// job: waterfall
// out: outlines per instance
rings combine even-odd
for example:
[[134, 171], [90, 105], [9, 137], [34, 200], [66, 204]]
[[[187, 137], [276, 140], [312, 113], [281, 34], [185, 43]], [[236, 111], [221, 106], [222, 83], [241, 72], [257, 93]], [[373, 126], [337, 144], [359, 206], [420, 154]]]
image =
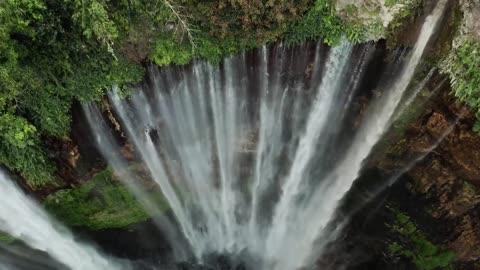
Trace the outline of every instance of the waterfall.
[[[271, 258], [283, 254], [288, 258], [288, 262], [282, 261], [278, 269], [294, 269], [300, 261], [308, 261], [312, 247], [319, 238], [324, 238], [320, 243], [321, 248], [326, 244], [329, 231], [325, 229], [329, 221], [331, 221], [340, 200], [350, 188], [361, 170], [363, 161], [369, 154], [373, 147], [389, 127], [392, 122], [396, 108], [400, 105], [400, 101], [412, 78], [416, 68], [421, 58], [438, 22], [442, 16], [447, 1], [438, 1], [432, 14], [428, 16], [422, 28], [414, 48], [401, 71], [399, 76], [390, 83], [386, 85], [381, 98], [372, 104], [366, 113], [362, 125], [353, 139], [353, 143], [346, 152], [345, 156], [332, 171], [315, 191], [311, 201], [302, 208], [292, 211], [292, 221], [301, 221], [305, 226], [293, 228], [295, 239], [288, 245], [277, 245], [277, 249], [271, 254]], [[298, 251], [298, 257], [286, 256], [292, 248]]]
[[356, 117], [361, 125], [352, 129], [346, 115], [353, 110], [350, 105], [361, 83], [373, 45], [355, 47], [344, 39], [334, 48], [326, 49], [320, 44], [305, 44], [293, 49], [279, 44], [225, 59], [218, 68], [199, 60], [188, 66], [163, 68], [149, 67], [149, 80], [128, 99], [122, 99], [116, 88], [108, 94], [108, 100], [125, 134], [156, 187], [161, 190], [171, 209], [170, 215], [156, 211], [154, 203], [145, 196], [145, 190], [120, 154], [120, 146], [114, 138], [101, 111], [94, 104], [83, 104], [84, 110], [100, 151], [118, 176], [152, 215], [159, 226], [168, 232], [170, 243], [183, 255], [191, 254], [200, 261], [211, 254], [230, 254], [236, 256], [248, 256], [258, 269], [290, 270], [313, 264], [337, 230], [329, 227], [340, 201], [350, 188], [362, 169], [362, 163], [397, 116], [396, 112], [404, 107], [401, 102], [423, 54], [445, 8], [446, 0], [440, 0], [424, 24], [415, 45], [403, 64], [396, 67], [398, 75], [379, 86], [380, 97], [371, 101], [367, 110]]
[[73, 270], [110, 269], [122, 269], [117, 265], [101, 255], [94, 249], [83, 244], [77, 243], [71, 234], [67, 229], [54, 222], [34, 201], [29, 198], [17, 187], [13, 183], [1, 170], [0, 172], [0, 192], [1, 196], [0, 211], [0, 230], [24, 242], [31, 247], [45, 252], [58, 261]]

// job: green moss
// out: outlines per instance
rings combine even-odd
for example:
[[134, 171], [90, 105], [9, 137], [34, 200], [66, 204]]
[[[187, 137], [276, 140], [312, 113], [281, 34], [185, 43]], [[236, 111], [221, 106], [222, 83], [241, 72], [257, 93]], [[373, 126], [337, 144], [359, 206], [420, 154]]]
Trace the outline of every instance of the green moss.
[[455, 259], [455, 255], [452, 251], [446, 250], [432, 243], [428, 238], [416, 225], [409, 216], [391, 207], [389, 209], [394, 213], [395, 217], [393, 224], [389, 225], [391, 230], [398, 235], [399, 240], [389, 244], [388, 249], [391, 254], [405, 257], [412, 260], [419, 270], [432, 270], [440, 268], [445, 269], [450, 269], [452, 261]]
[[[112, 180], [112, 172], [108, 169], [106, 169], [78, 188], [74, 189], [59, 191], [48, 196], [45, 202], [46, 209], [57, 218], [63, 222], [71, 226], [83, 226], [91, 229], [114, 228], [124, 227], [130, 224], [141, 222], [147, 220], [149, 216], [124, 186], [119, 183]], [[159, 208], [167, 211], [168, 207], [161, 196], [160, 192], [151, 192], [152, 198], [159, 202]]]
[[472, 194], [476, 194], [477, 192], [477, 187], [476, 187], [472, 184], [469, 182], [465, 180], [464, 179], [463, 185], [463, 189], [468, 193]]
[[0, 243], [9, 244], [13, 243], [16, 239], [8, 234], [1, 232], [0, 233]]
[[402, 2], [399, 0], [385, 0], [385, 6], [388, 7], [392, 7], [397, 4]]

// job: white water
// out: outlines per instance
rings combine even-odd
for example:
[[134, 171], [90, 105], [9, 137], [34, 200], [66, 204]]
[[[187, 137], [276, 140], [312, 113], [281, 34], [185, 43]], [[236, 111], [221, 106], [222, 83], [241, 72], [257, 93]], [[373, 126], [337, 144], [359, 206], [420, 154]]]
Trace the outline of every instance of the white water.
[[[122, 159], [112, 135], [107, 124], [103, 118], [98, 108], [92, 104], [85, 104], [83, 108], [86, 113], [87, 120], [90, 124], [92, 131], [95, 136], [96, 143], [99, 147], [103, 156], [107, 159], [109, 165], [119, 177], [119, 178], [130, 190], [153, 219], [157, 225], [163, 229], [165, 233], [165, 235], [171, 243], [182, 243], [173, 227], [172, 222], [165, 218], [162, 212], [155, 203], [148, 199], [147, 191], [141, 186], [134, 183], [140, 179], [136, 175], [129, 170], [127, 162]], [[179, 260], [187, 259], [187, 255], [185, 253], [185, 247], [178, 244], [174, 246], [174, 251], [175, 257]]]
[[[370, 151], [390, 125], [393, 119], [393, 115], [414, 74], [416, 68], [431, 36], [443, 12], [446, 1], [439, 1], [435, 10], [426, 20], [413, 51], [398, 77], [384, 89], [382, 97], [374, 104], [367, 111], [362, 124], [345, 156], [325, 178], [315, 192], [311, 199], [301, 207], [291, 202], [278, 208], [277, 212], [283, 212], [283, 216], [290, 215], [290, 219], [276, 219], [267, 239], [267, 243], [271, 243], [266, 250], [271, 261], [279, 256], [283, 258], [274, 268], [279, 269], [294, 269], [304, 262], [312, 263], [318, 253], [312, 253], [313, 246], [321, 250], [325, 245], [332, 232], [325, 229], [332, 219], [340, 201], [358, 176], [361, 169], [363, 160], [369, 155]], [[291, 193], [300, 194], [308, 190], [289, 189], [285, 188], [283, 196], [292, 196]], [[295, 256], [288, 255], [295, 249]], [[303, 151], [302, 155], [308, 154], [307, 150]], [[284, 241], [290, 237], [289, 243]], [[305, 189], [312, 188], [306, 185]], [[304, 179], [298, 178], [297, 182]], [[290, 226], [289, 230], [284, 228]]]
[[83, 244], [77, 243], [71, 234], [67, 229], [53, 221], [36, 203], [29, 198], [0, 170], [0, 192], [1, 196], [0, 211], [0, 231], [7, 233], [14, 237], [23, 241], [32, 248], [46, 252], [53, 258], [67, 266], [72, 270], [113, 269], [120, 269], [120, 267], [101, 255], [94, 249]]
[[[151, 83], [128, 100], [122, 100], [116, 91], [109, 93], [109, 99], [127, 135], [150, 174], [152, 181], [160, 187], [172, 210], [174, 220], [155, 212], [155, 207], [146, 199], [141, 186], [132, 181], [136, 177], [125, 169], [128, 165], [118, 154], [118, 146], [107, 132], [99, 110], [90, 104], [83, 105], [101, 151], [112, 167], [139, 199], [170, 232], [176, 223], [193, 254], [199, 260], [212, 253], [248, 254], [260, 269], [290, 270], [313, 264], [335, 231], [327, 227], [334, 217], [339, 203], [359, 174], [364, 160], [391, 123], [425, 49], [443, 12], [446, 1], [441, 0], [423, 26], [416, 44], [396, 78], [383, 86], [381, 98], [373, 102], [363, 116], [362, 122], [341, 156], [332, 152], [337, 144], [342, 121], [361, 78], [367, 53], [362, 53], [359, 62], [351, 62], [352, 45], [345, 41], [325, 55], [318, 44], [313, 56], [302, 53], [306, 48], [290, 50], [281, 45], [271, 49], [265, 47], [254, 55], [243, 54], [238, 57], [226, 59], [220, 69], [200, 61], [186, 68], [150, 69]], [[251, 69], [250, 61], [256, 61], [258, 69]], [[171, 237], [174, 246], [180, 241], [178, 237]]]

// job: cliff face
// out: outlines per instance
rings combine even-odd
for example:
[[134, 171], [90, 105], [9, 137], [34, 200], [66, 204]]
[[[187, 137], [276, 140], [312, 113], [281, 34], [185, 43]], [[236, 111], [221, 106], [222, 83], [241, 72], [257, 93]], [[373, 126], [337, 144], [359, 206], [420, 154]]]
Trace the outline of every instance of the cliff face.
[[[403, 170], [409, 169], [392, 189], [398, 188], [400, 192], [394, 190], [395, 195], [386, 198], [386, 202], [401, 205], [402, 210], [413, 215], [419, 214], [422, 218], [415, 218], [411, 221], [429, 232], [429, 239], [440, 246], [455, 252], [455, 260], [462, 265], [468, 265], [467, 269], [477, 269], [480, 258], [480, 194], [480, 136], [471, 130], [475, 122], [475, 116], [465, 107], [455, 103], [455, 98], [451, 96], [449, 87], [445, 87], [430, 103], [413, 123], [407, 126], [402, 135], [394, 134], [387, 136], [386, 141], [391, 140], [385, 155], [374, 158], [374, 165], [385, 175], [395, 175]], [[404, 200], [418, 199], [419, 204], [411, 204]], [[386, 221], [388, 227], [393, 220]]]
[[399, 21], [412, 16], [415, 11], [419, 10], [423, 1], [417, 0], [399, 0], [395, 1], [381, 0], [364, 0], [360, 1], [356, 0], [335, 0], [335, 8], [340, 17], [349, 23], [366, 29], [367, 39], [376, 40], [386, 37], [389, 30], [399, 26]]
[[[361, 258], [370, 257], [366, 263], [375, 265], [375, 269], [394, 265], [404, 265], [397, 269], [437, 269], [434, 267], [452, 267], [456, 269], [480, 269], [480, 195], [480, 135], [472, 130], [479, 119], [470, 109], [458, 103], [458, 99], [452, 95], [459, 80], [466, 80], [453, 73], [449, 67], [462, 65], [457, 62], [456, 52], [462, 45], [465, 40], [478, 40], [480, 36], [480, 1], [476, 0], [450, 1], [452, 13], [441, 28], [437, 44], [432, 47], [428, 58], [439, 64], [449, 51], [442, 72], [450, 75], [454, 89], [450, 88], [448, 79], [436, 74], [416, 102], [387, 135], [370, 159], [369, 167], [375, 172], [375, 176], [366, 173], [356, 186], [368, 185], [369, 178], [383, 179], [367, 189], [375, 191], [375, 186], [384, 185], [386, 189], [371, 202], [361, 214], [354, 217], [352, 222], [353, 226], [347, 230], [347, 244], [343, 244], [342, 250], [350, 255], [349, 249], [359, 250], [353, 246], [362, 246], [377, 257], [362, 252]], [[408, 33], [413, 33], [417, 23], [412, 20], [406, 37], [400, 30], [396, 39], [401, 43], [409, 44]], [[361, 5], [386, 5], [381, 1], [358, 1], [354, 4], [359, 7], [357, 13], [362, 10]], [[450, 262], [440, 261], [448, 256], [442, 251], [455, 253], [454, 258]], [[436, 247], [434, 252], [426, 252], [422, 245]], [[421, 233], [405, 233], [411, 228]], [[336, 1], [343, 4], [349, 1]], [[362, 186], [356, 190], [362, 192]], [[387, 180], [392, 182], [385, 186]], [[423, 1], [427, 5], [431, 1]], [[377, 228], [378, 232], [370, 228]]]
[[408, 173], [413, 180], [409, 190], [418, 194], [432, 198], [432, 203], [430, 213], [432, 217], [443, 219], [454, 228], [446, 244], [455, 251], [459, 260], [469, 261], [480, 259], [480, 234], [480, 180], [480, 137], [472, 131], [473, 115], [465, 114], [465, 109], [456, 107], [453, 99], [445, 94], [438, 98], [436, 106], [424, 117], [425, 125], [417, 122], [412, 127], [413, 135], [409, 149], [415, 151], [421, 150], [426, 141], [436, 140], [451, 125], [453, 117], [460, 117], [458, 124], [453, 130], [425, 161], [420, 163]]

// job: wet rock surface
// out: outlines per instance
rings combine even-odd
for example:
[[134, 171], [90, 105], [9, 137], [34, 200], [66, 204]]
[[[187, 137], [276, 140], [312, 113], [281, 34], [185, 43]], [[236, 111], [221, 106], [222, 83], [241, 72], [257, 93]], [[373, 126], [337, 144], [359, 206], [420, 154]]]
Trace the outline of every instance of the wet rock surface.
[[[419, 119], [409, 126], [405, 132], [406, 138], [391, 145], [391, 149], [402, 148], [400, 152], [391, 151], [382, 161], [377, 163], [377, 167], [388, 174], [392, 174], [411, 163], [416, 157], [424, 155], [427, 151], [432, 150], [427, 156], [416, 164], [405, 176], [409, 178], [403, 184], [406, 192], [417, 198], [425, 199], [424, 203], [412, 206], [420, 210], [410, 209], [410, 211], [422, 211], [427, 219], [442, 223], [444, 229], [432, 236], [434, 240], [455, 252], [457, 262], [467, 263], [469, 267], [457, 269], [477, 269], [480, 258], [480, 197], [480, 137], [472, 129], [475, 122], [475, 116], [464, 107], [455, 103], [454, 97], [449, 94], [449, 89], [444, 89], [431, 103], [431, 107], [423, 112]], [[431, 146], [444, 137], [438, 146], [433, 151]]]
[[480, 20], [477, 19], [480, 17], [480, 1], [478, 0], [460, 0], [463, 11], [465, 15], [464, 25], [465, 23], [466, 32], [470, 33], [474, 35], [478, 38], [480, 38]]
[[208, 258], [204, 264], [200, 264], [193, 262], [187, 262], [181, 263], [177, 265], [178, 270], [252, 270], [247, 268], [244, 264], [231, 259], [229, 256], [219, 255], [213, 255]]

